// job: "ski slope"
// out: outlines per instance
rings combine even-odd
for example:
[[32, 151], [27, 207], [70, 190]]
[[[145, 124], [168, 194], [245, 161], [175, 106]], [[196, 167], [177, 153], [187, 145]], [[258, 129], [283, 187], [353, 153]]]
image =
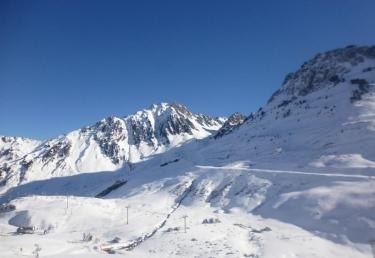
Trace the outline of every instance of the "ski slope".
[[[103, 199], [85, 196], [70, 196], [67, 203], [65, 196], [51, 194], [55, 185], [47, 181], [42, 188], [46, 196], [25, 194], [12, 202], [18, 209], [1, 217], [2, 244], [0, 250], [6, 257], [18, 257], [22, 255], [31, 255], [35, 243], [42, 247], [41, 257], [100, 257], [112, 252], [125, 257], [212, 257], [301, 257], [371, 257], [370, 248], [363, 237], [366, 232], [371, 233], [370, 222], [373, 218], [375, 181], [362, 177], [322, 176], [311, 173], [298, 174], [251, 171], [238, 168], [238, 163], [231, 167], [188, 167], [178, 162], [154, 171], [153, 179], [145, 184], [144, 172], [140, 171], [127, 176], [128, 183], [112, 192]], [[36, 234], [14, 236], [15, 227], [31, 225], [37, 227]], [[81, 241], [84, 233], [93, 234], [93, 240], [88, 242]], [[72, 188], [78, 188], [80, 183], [71, 177]], [[183, 215], [187, 215], [187, 232], [184, 233]], [[204, 219], [218, 219], [218, 223], [203, 223]], [[126, 206], [129, 206], [129, 224], [126, 223]], [[92, 189], [92, 194], [100, 192], [102, 188]], [[119, 238], [118, 243], [110, 243], [115, 237]], [[50, 227], [51, 231], [44, 235], [43, 231]], [[358, 232], [359, 221], [364, 229]]]

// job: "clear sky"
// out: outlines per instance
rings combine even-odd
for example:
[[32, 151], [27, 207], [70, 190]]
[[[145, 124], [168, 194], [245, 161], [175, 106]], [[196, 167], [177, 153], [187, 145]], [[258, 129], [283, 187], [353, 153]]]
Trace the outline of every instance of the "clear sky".
[[351, 44], [368, 45], [375, 43], [375, 0], [326, 0], [222, 1], [218, 0], [120, 1], [67, 0], [39, 1], [0, 0], [0, 134], [46, 139], [95, 122], [104, 117], [112, 115], [123, 116], [159, 102], [181, 102], [194, 111], [216, 116], [230, 114], [236, 111], [248, 114], [263, 105], [274, 91], [279, 87], [286, 73], [294, 71], [305, 61], [319, 52]]

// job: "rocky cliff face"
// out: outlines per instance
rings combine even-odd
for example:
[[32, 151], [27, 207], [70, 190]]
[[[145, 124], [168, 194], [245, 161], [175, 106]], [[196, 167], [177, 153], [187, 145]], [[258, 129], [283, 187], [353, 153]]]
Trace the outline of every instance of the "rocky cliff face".
[[238, 112], [235, 112], [235, 113], [228, 117], [228, 118], [223, 125], [214, 136], [215, 139], [223, 136], [230, 133], [231, 132], [236, 128], [239, 127], [245, 120], [246, 118], [247, 117]]
[[276, 97], [283, 93], [293, 97], [300, 96], [304, 96], [325, 87], [335, 86], [346, 81], [348, 76], [356, 67], [362, 67], [359, 72], [365, 73], [373, 71], [374, 67], [370, 60], [375, 60], [375, 46], [367, 47], [347, 46], [349, 47], [337, 49], [323, 53], [318, 54], [313, 58], [303, 64], [296, 72], [288, 74], [285, 78], [282, 87], [272, 95], [269, 101], [270, 102]]

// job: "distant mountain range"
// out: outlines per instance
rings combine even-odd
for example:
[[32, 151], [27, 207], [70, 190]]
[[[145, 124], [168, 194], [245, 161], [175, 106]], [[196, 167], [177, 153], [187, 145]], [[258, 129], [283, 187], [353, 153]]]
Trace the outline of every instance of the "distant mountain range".
[[154, 154], [161, 153], [171, 148], [178, 146], [191, 139], [201, 139], [214, 134], [225, 122], [226, 118], [215, 118], [201, 114], [195, 114], [189, 111], [185, 106], [175, 103], [171, 104], [161, 103], [125, 117], [108, 117], [90, 126], [87, 126], [56, 138], [45, 141], [40, 141], [17, 137], [8, 137], [4, 136], [0, 138], [0, 165], [3, 184], [8, 180], [18, 184], [26, 181], [57, 176], [69, 175], [81, 172], [93, 172], [107, 170], [114, 170], [143, 160]]

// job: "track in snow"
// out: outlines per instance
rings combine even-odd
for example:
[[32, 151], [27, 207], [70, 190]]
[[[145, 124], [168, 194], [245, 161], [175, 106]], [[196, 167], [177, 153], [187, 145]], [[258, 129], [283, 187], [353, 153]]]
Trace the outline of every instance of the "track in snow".
[[267, 173], [276, 174], [274, 173], [282, 174], [286, 174], [307, 175], [319, 176], [334, 177], [344, 177], [348, 178], [365, 179], [373, 179], [375, 178], [371, 176], [361, 175], [357, 175], [337, 174], [317, 173], [313, 172], [293, 171], [278, 170], [262, 169], [249, 168], [241, 167], [224, 167], [206, 166], [202, 166], [198, 165], [195, 167], [205, 169], [210, 169], [231, 170], [247, 171], [256, 172]]

